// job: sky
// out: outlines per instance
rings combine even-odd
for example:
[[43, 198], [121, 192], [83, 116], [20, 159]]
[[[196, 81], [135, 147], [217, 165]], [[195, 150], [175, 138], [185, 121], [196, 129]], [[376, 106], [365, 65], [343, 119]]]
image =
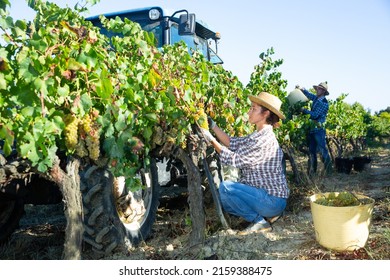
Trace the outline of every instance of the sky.
[[[224, 62], [224, 68], [236, 75], [245, 86], [248, 82], [255, 66], [260, 63], [259, 55], [273, 46], [275, 52], [272, 59], [283, 59], [283, 64], [279, 69], [282, 73], [282, 78], [288, 81], [287, 92], [292, 91], [296, 85], [309, 88], [327, 80], [330, 94], [327, 98], [334, 100], [343, 93], [349, 94], [345, 101], [350, 104], [357, 102], [373, 113], [390, 107], [390, 0], [271, 0], [243, 0], [239, 1], [205, 0], [190, 1], [178, 0], [101, 0], [98, 4], [91, 8], [87, 16], [129, 9], [153, 6], [159, 6], [173, 12], [177, 10], [186, 9], [207, 24], [210, 29], [222, 33], [217, 52]], [[25, 0], [10, 0], [11, 4], [10, 14], [13, 18], [31, 20], [34, 16], [34, 11], [29, 8]], [[62, 7], [74, 7], [78, 0], [48, 0]]]

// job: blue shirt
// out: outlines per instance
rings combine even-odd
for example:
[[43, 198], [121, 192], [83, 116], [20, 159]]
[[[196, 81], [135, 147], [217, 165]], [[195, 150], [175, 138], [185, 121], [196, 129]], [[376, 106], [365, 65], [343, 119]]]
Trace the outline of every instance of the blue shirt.
[[314, 126], [312, 130], [316, 131], [317, 130], [322, 129], [324, 124], [325, 123], [327, 114], [329, 109], [329, 105], [327, 100], [324, 95], [318, 98], [315, 94], [314, 94], [305, 89], [301, 90], [307, 98], [313, 101], [312, 105], [311, 110], [304, 109], [303, 112], [304, 114], [308, 114], [310, 115], [310, 119], [319, 123], [321, 125], [317, 126]]

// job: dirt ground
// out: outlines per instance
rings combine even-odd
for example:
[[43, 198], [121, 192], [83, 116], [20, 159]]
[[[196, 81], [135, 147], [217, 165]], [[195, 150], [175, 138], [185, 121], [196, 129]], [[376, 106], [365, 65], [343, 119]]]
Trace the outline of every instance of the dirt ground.
[[[247, 227], [247, 222], [234, 217], [227, 216], [231, 229], [224, 230], [219, 222], [211, 196], [205, 193], [206, 230], [205, 243], [193, 248], [189, 248], [190, 215], [185, 196], [175, 200], [162, 201], [158, 213], [157, 219], [151, 237], [137, 247], [125, 253], [113, 255], [107, 259], [167, 260], [178, 259], [208, 259], [231, 260], [256, 259], [279, 260], [350, 259], [379, 259], [386, 260], [390, 259], [390, 149], [386, 148], [373, 152], [371, 167], [361, 172], [352, 171], [352, 174], [335, 173], [329, 176], [319, 176], [314, 179], [302, 190], [293, 185], [290, 186], [293, 194], [284, 215], [273, 225], [273, 231], [244, 236], [237, 235], [237, 231]], [[354, 251], [337, 252], [324, 248], [316, 241], [309, 201], [309, 196], [315, 192], [339, 191], [348, 190], [363, 194], [375, 199], [375, 203], [369, 237], [365, 247]], [[0, 259], [21, 259], [25, 260], [36, 259], [60, 259], [63, 250], [64, 232], [66, 222], [62, 205], [44, 206], [26, 206], [26, 213], [22, 219], [19, 228], [12, 236], [8, 243], [0, 247]], [[84, 249], [83, 259], [90, 259], [91, 255]]]

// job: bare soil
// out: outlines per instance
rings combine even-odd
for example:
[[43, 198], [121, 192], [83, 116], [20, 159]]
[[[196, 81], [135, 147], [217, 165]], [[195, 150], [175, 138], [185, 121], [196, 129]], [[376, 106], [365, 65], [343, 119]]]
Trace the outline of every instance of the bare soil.
[[[386, 260], [390, 259], [390, 148], [373, 151], [371, 167], [361, 172], [354, 171], [350, 174], [336, 173], [326, 176], [320, 176], [308, 181], [307, 186], [297, 186], [290, 184], [292, 194], [287, 208], [284, 214], [273, 226], [273, 231], [244, 236], [237, 235], [238, 231], [245, 228], [248, 224], [239, 218], [227, 216], [231, 229], [223, 229], [217, 217], [211, 194], [205, 191], [206, 232], [206, 238], [204, 243], [191, 248], [188, 246], [191, 227], [189, 210], [185, 194], [175, 199], [162, 200], [152, 235], [149, 239], [130, 251], [113, 255], [106, 259], [164, 260], [169, 259], [218, 259], [223, 260], [264, 259], [273, 260], [282, 259], [286, 260], [345, 259]], [[369, 238], [365, 247], [354, 251], [337, 252], [324, 248], [316, 242], [309, 201], [310, 195], [317, 192], [338, 191], [348, 190], [374, 198], [375, 202]], [[9, 242], [0, 247], [0, 259], [21, 259], [25, 260], [36, 259], [61, 259], [63, 250], [64, 234], [66, 223], [63, 210], [63, 205], [32, 206], [26, 205], [26, 213], [22, 219], [19, 228], [12, 236]], [[84, 247], [83, 259], [89, 259], [93, 258], [89, 251]]]

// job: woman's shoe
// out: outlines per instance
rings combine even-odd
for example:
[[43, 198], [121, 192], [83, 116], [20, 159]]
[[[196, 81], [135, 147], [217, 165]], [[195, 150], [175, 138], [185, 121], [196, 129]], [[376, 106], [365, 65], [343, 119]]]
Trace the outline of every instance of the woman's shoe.
[[269, 222], [258, 222], [251, 225], [247, 228], [245, 230], [241, 231], [238, 232], [238, 235], [247, 235], [253, 233], [263, 232], [272, 231], [272, 228]]
[[264, 219], [270, 224], [272, 224], [276, 222], [282, 215], [280, 215], [276, 216], [267, 218]]

